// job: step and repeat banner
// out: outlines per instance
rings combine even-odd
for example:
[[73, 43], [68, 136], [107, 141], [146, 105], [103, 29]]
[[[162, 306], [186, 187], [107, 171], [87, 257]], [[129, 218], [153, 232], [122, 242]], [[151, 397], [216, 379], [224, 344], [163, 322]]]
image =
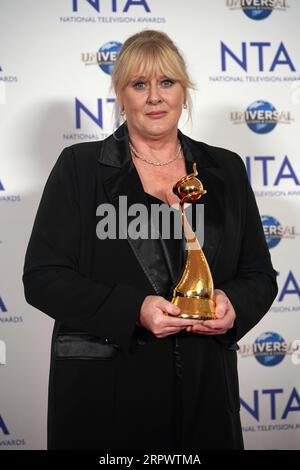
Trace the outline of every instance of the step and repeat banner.
[[[300, 449], [300, 206], [300, 64], [299, 41], [300, 6], [299, 0], [88, 0], [26, 0], [19, 2], [0, 0], [0, 254], [0, 449], [46, 449], [46, 417], [50, 343], [53, 321], [25, 303], [21, 279], [24, 257], [34, 218], [45, 182], [63, 147], [79, 142], [103, 139], [113, 131], [115, 98], [111, 89], [111, 75], [116, 57], [127, 36], [143, 29], [157, 29], [167, 32], [183, 52], [192, 78], [198, 88], [193, 94], [193, 120], [182, 117], [181, 130], [194, 138], [216, 146], [226, 147], [240, 154], [244, 161], [258, 204], [274, 266], [278, 273], [279, 292], [270, 312], [240, 343], [239, 357], [241, 413], [246, 449]], [[85, 429], [78, 429], [78, 433], [85, 434]]]

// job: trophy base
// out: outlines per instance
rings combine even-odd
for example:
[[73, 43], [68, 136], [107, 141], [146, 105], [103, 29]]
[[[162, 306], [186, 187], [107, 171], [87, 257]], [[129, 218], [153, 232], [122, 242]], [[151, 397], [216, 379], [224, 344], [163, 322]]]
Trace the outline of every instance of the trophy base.
[[209, 320], [216, 319], [215, 308], [215, 304], [213, 300], [208, 298], [192, 297], [185, 297], [177, 296], [172, 298], [171, 302], [175, 305], [180, 308], [181, 312], [179, 315], [175, 315], [169, 314], [167, 315], [175, 316], [179, 318], [199, 320]]

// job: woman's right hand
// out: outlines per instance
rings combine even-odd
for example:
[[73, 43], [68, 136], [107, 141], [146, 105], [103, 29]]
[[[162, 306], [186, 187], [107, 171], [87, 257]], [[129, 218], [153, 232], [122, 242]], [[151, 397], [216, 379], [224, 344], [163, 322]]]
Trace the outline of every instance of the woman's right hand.
[[177, 333], [186, 328], [195, 324], [197, 320], [184, 319], [166, 315], [164, 312], [174, 315], [178, 315], [180, 313], [180, 309], [164, 298], [160, 296], [149, 295], [145, 298], [141, 308], [139, 321], [140, 325], [152, 332], [157, 338], [162, 338]]

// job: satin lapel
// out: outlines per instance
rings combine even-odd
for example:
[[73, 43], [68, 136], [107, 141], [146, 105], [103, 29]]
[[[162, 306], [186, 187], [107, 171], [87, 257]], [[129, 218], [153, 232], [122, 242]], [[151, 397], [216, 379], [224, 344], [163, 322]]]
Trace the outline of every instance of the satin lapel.
[[204, 241], [203, 250], [212, 272], [214, 271], [216, 262], [218, 258], [218, 254], [224, 229], [225, 218], [224, 209], [225, 211], [224, 200], [224, 181], [222, 177], [222, 170], [218, 168], [207, 168], [202, 170], [202, 174], [200, 178], [207, 193], [200, 199], [198, 203], [203, 203], [204, 207]]
[[[102, 151], [100, 163], [104, 163], [101, 170], [103, 176], [105, 191], [108, 199], [116, 208], [117, 218], [119, 215], [119, 196], [127, 196], [127, 209], [134, 204], [142, 204], [148, 208], [147, 200], [138, 174], [131, 160], [130, 154], [128, 158], [129, 147], [123, 143], [116, 142], [110, 142], [109, 146], [110, 152], [107, 159]], [[121, 231], [125, 234], [135, 256], [154, 290], [157, 295], [166, 295], [169, 290], [170, 284], [170, 276], [167, 265], [165, 263], [160, 239], [134, 239], [127, 235], [128, 226], [134, 217], [128, 217], [128, 223], [126, 227], [121, 227]], [[123, 159], [120, 164], [116, 158], [118, 147], [123, 146], [122, 151], [126, 153], [121, 154], [119, 158]], [[148, 225], [150, 222], [150, 212], [148, 209]]]

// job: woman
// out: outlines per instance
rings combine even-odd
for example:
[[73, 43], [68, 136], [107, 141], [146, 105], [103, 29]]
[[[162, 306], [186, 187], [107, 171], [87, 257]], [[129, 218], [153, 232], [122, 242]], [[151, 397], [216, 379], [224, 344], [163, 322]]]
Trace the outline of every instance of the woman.
[[[128, 38], [115, 63], [113, 82], [119, 106], [127, 121], [114, 134], [103, 141], [73, 145], [62, 152], [47, 182], [37, 214], [27, 252], [23, 279], [27, 301], [56, 320], [53, 335], [49, 391], [48, 444], [50, 449], [144, 449], [159, 450], [242, 449], [243, 445], [239, 413], [239, 396], [236, 357], [237, 341], [258, 322], [268, 310], [277, 292], [276, 274], [272, 267], [254, 197], [241, 158], [229, 151], [192, 140], [177, 130], [182, 109], [189, 103], [189, 90], [192, 86], [181, 54], [167, 35], [156, 31], [145, 31]], [[171, 289], [182, 268], [183, 258], [181, 240], [145, 239], [120, 236], [100, 239], [98, 226], [101, 204], [113, 204], [118, 218], [119, 196], [127, 196], [127, 205], [141, 203], [148, 208], [154, 203], [178, 203], [171, 187], [181, 178], [192, 171], [193, 162], [197, 163], [198, 172], [208, 196], [200, 200], [205, 206], [205, 240], [203, 249], [211, 269], [214, 281], [217, 319], [204, 321], [175, 318], [179, 311], [169, 300]]]

